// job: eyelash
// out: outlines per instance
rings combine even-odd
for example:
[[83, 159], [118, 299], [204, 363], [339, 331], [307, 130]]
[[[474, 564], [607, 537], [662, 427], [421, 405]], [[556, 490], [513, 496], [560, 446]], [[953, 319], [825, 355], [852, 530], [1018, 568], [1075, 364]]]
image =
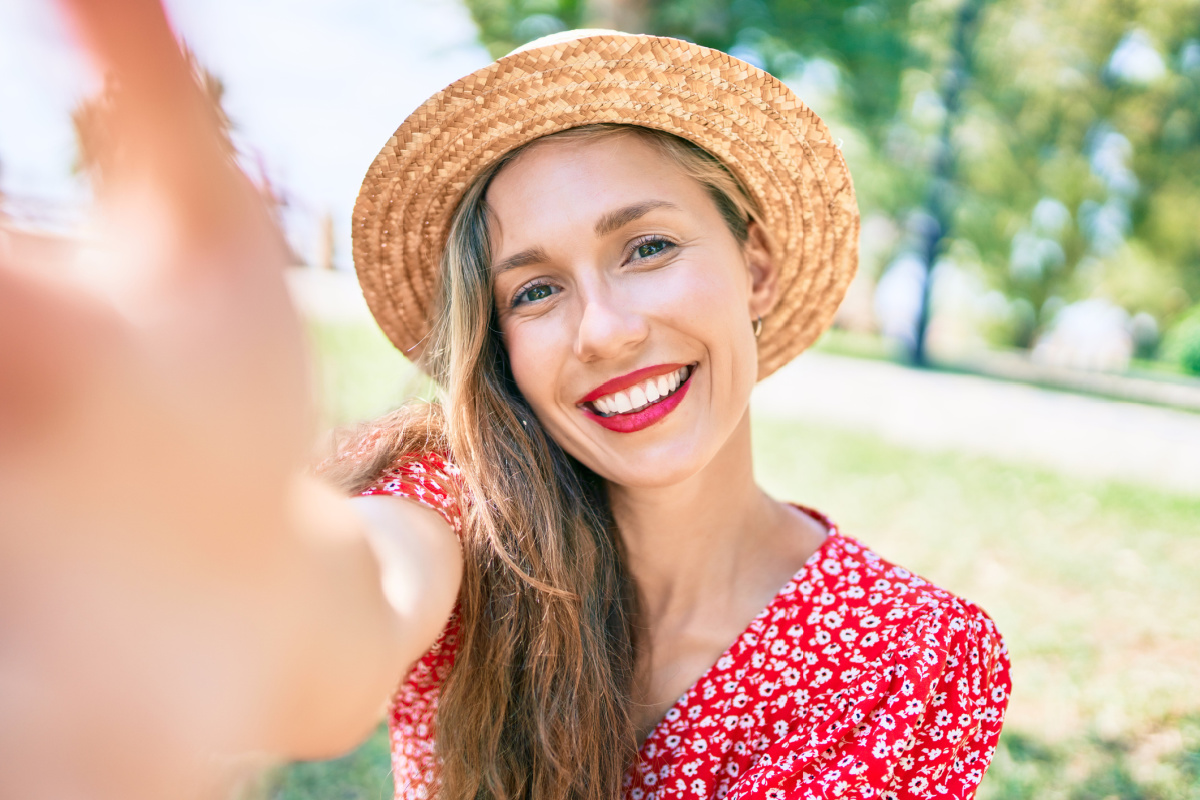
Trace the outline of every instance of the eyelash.
[[[674, 242], [661, 235], [648, 235], [638, 239], [631, 243], [629, 260], [647, 260], [654, 259], [668, 252], [677, 246]], [[646, 244], [662, 243], [666, 246], [656, 253], [636, 259], [633, 258], [639, 248]]]
[[543, 286], [553, 288], [553, 284], [539, 278], [531, 281], [523, 285], [514, 295], [510, 307], [514, 308], [526, 302], [539, 302], [537, 301], [523, 301], [522, 299], [525, 294], [532, 290]]
[[[663, 236], [655, 235], [647, 235], [631, 243], [629, 253], [626, 261], [641, 261], [652, 260], [667, 253], [677, 245]], [[522, 301], [523, 296], [533, 289], [545, 286], [553, 288], [553, 284], [540, 278], [531, 281], [520, 287], [514, 295], [510, 307], [514, 308], [526, 302], [539, 302], [537, 301]], [[656, 253], [638, 258], [634, 258], [638, 249], [646, 244], [661, 243], [665, 246]]]

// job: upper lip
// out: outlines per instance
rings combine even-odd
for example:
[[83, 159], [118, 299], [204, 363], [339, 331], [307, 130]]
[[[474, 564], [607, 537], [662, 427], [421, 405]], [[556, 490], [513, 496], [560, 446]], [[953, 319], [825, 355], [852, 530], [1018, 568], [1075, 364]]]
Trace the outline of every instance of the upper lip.
[[681, 363], [663, 364], [643, 368], [612, 379], [602, 384], [578, 401], [578, 404], [582, 404], [592, 402], [602, 397], [634, 386], [649, 378], [670, 373], [688, 365]]

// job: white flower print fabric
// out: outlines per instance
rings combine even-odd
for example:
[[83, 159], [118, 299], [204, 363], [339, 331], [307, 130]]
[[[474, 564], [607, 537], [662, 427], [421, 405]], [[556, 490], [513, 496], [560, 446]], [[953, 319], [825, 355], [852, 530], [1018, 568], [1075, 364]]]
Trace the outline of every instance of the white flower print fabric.
[[[981, 609], [880, 558], [814, 511], [803, 509], [828, 525], [828, 539], [708, 671], [672, 706], [644, 742], [625, 779], [625, 800], [790, 800], [801, 798], [972, 798], [995, 751], [1011, 688], [1008, 653], [994, 623]], [[436, 645], [417, 664], [396, 693], [389, 719], [397, 799], [423, 800], [435, 794], [434, 743], [438, 691], [452, 665], [458, 622], [454, 616]], [[365, 494], [396, 494], [414, 499], [440, 512], [457, 532], [461, 528], [456, 469], [439, 455], [431, 454], [387, 471]]]

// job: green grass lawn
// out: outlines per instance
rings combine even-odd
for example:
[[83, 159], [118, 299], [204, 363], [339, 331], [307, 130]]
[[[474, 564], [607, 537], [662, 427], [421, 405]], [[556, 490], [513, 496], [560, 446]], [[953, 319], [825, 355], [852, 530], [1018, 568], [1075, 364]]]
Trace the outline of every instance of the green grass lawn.
[[371, 419], [396, 407], [409, 397], [431, 394], [431, 382], [391, 345], [382, 332], [373, 325], [341, 325], [310, 323], [310, 347], [317, 369], [314, 377], [318, 396], [322, 402], [322, 423], [327, 427]]
[[[813, 506], [829, 514], [842, 529], [885, 556], [978, 603], [997, 621], [1013, 655], [1014, 691], [1000, 750], [984, 781], [980, 798], [1160, 799], [1200, 797], [1200, 500], [1126, 485], [1088, 481], [957, 453], [929, 454], [892, 446], [867, 435], [811, 424], [758, 419], [755, 428], [759, 478], [774, 495]], [[315, 338], [330, 421], [346, 421], [386, 410], [413, 388], [428, 389], [373, 330], [317, 329]], [[358, 800], [390, 797], [386, 736], [381, 731], [354, 754], [338, 761], [290, 766], [277, 774], [267, 796], [281, 800]]]
[[1179, 497], [1145, 488], [1067, 478], [1050, 472], [953, 453], [927, 454], [885, 444], [872, 437], [817, 425], [756, 421], [759, 479], [778, 497], [799, 500], [831, 514], [845, 532], [865, 541], [877, 552], [978, 603], [993, 616], [1005, 636], [1013, 662], [1014, 691], [999, 754], [985, 778], [981, 798], [1200, 798], [1200, 531], [1200, 499]]

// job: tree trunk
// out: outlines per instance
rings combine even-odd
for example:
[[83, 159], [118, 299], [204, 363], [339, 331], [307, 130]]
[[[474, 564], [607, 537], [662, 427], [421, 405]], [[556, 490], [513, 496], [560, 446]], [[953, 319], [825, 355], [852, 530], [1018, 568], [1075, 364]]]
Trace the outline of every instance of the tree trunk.
[[961, 114], [961, 92], [970, 78], [972, 49], [976, 24], [985, 0], [963, 0], [955, 19], [952, 54], [942, 81], [941, 98], [945, 114], [934, 161], [929, 191], [924, 206], [932, 221], [925, 229], [919, 254], [925, 269], [921, 300], [910, 359], [915, 366], [928, 366], [926, 340], [930, 320], [933, 268], [945, 238], [952, 226], [951, 196], [956, 175], [956, 164], [952, 141], [953, 132]]

